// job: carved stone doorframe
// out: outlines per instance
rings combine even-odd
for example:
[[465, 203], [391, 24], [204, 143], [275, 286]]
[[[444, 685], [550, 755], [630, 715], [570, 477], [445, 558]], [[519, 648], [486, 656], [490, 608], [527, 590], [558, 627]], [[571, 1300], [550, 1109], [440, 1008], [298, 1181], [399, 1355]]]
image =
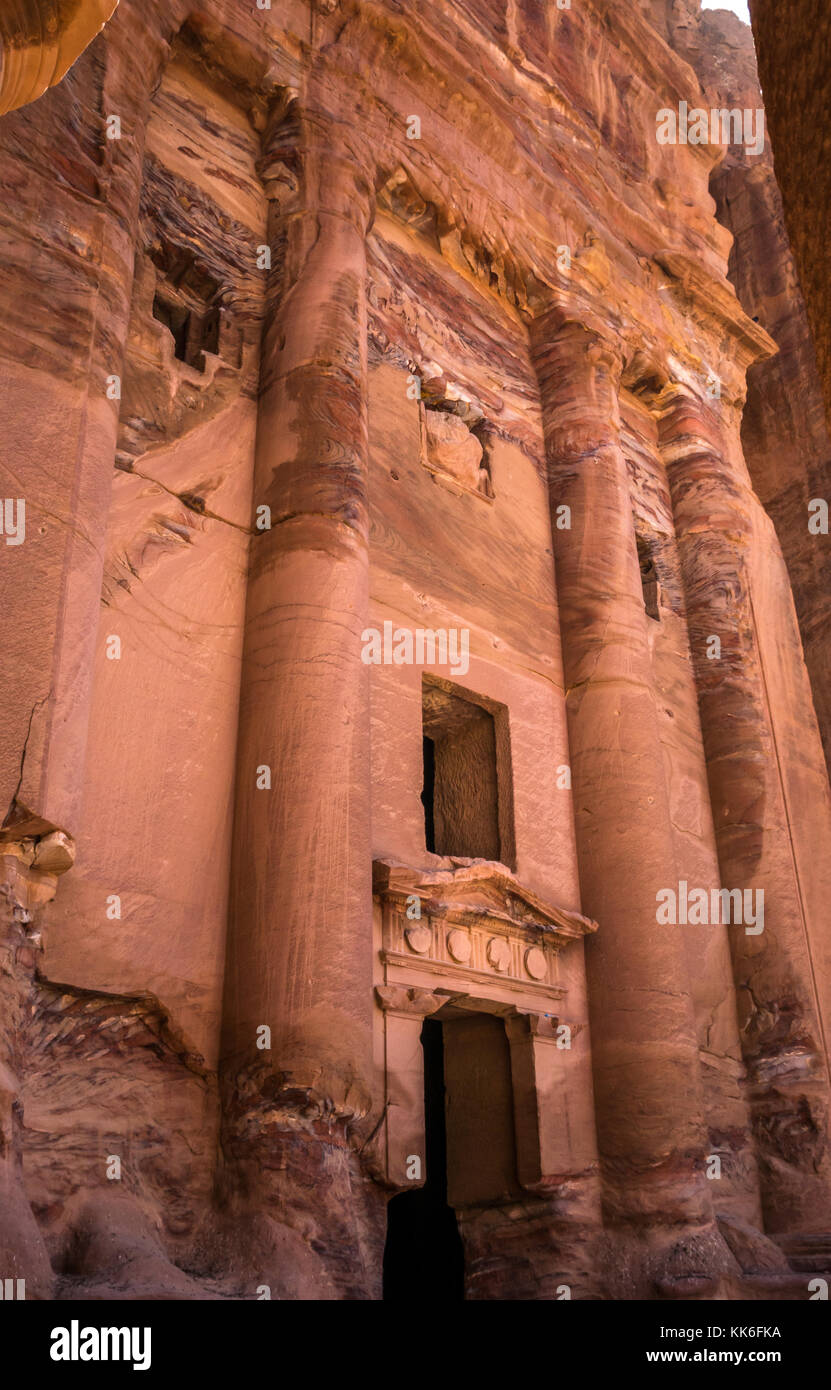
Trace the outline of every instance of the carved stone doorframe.
[[563, 1175], [585, 1170], [596, 1162], [593, 1127], [568, 1124], [568, 1115], [587, 1108], [575, 1089], [586, 1087], [588, 1068], [575, 1062], [584, 1021], [564, 1022], [560, 1007], [567, 990], [559, 983], [557, 955], [564, 946], [596, 930], [596, 924], [574, 912], [551, 906], [524, 888], [504, 865], [483, 861], [448, 861], [448, 867], [426, 871], [384, 861], [374, 863], [374, 889], [382, 911], [382, 932], [376, 1000], [384, 1015], [385, 1111], [375, 1144], [376, 1164], [385, 1183], [402, 1191], [422, 1185], [427, 1174], [424, 1105], [424, 1062], [420, 1036], [424, 1020], [444, 1010], [446, 1015], [484, 1013], [502, 1018], [509, 1044], [518, 1176], [523, 1189], [544, 1193], [562, 1181]]

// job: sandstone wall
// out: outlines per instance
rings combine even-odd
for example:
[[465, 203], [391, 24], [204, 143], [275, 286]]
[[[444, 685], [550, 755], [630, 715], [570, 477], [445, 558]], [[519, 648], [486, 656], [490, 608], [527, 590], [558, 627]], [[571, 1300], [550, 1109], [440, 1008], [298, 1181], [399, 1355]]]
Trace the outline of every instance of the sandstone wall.
[[[386, 1201], [406, 1188], [391, 1135], [423, 1142], [419, 1026], [449, 999], [507, 1020], [524, 1195], [462, 1205], [469, 1297], [553, 1298], [564, 1281], [581, 1297], [805, 1297], [805, 1274], [782, 1253], [824, 1260], [829, 1204], [827, 1028], [831, 1025], [827, 916], [831, 802], [790, 585], [815, 680], [825, 657], [811, 587], [821, 572], [796, 535], [795, 498], [814, 485], [825, 443], [812, 405], [801, 448], [785, 453], [769, 413], [811, 361], [797, 307], [758, 324], [727, 278], [731, 232], [715, 218], [711, 189], [752, 204], [789, 285], [769, 166], [724, 160], [718, 145], [658, 143], [656, 113], [726, 84], [699, 34], [697, 6], [591, 0], [565, 9], [517, 0], [424, 5], [294, 0], [267, 10], [127, 1], [54, 91], [0, 124], [4, 259], [2, 356], [6, 494], [26, 498], [26, 544], [0, 547], [9, 688], [2, 742], [4, 884], [3, 1191], [9, 1214], [4, 1258], [39, 1297], [161, 1296], [367, 1298], [379, 1296]], [[422, 804], [422, 676], [446, 696], [448, 680], [495, 714], [500, 862], [428, 851]], [[558, 941], [541, 1005], [543, 967], [515, 977], [498, 951], [474, 980], [429, 957], [407, 986], [416, 948], [385, 975], [394, 872], [425, 882], [429, 901], [468, 892], [457, 920]], [[362, 633], [385, 624], [470, 630], [469, 670], [362, 662]], [[766, 894], [766, 930], [656, 922], [656, 893], [689, 884]], [[739, 234], [732, 268], [745, 296], [759, 259]], [[554, 1056], [554, 1004], [575, 1028], [570, 1056]], [[793, 344], [797, 368], [773, 368], [768, 328]]]
[[777, 182], [782, 194], [787, 232], [793, 249], [817, 355], [827, 415], [831, 412], [831, 350], [829, 344], [829, 282], [823, 237], [816, 230], [827, 223], [829, 204], [829, 179], [824, 134], [827, 123], [827, 93], [826, 76], [831, 55], [831, 18], [822, 0], [804, 0], [783, 9], [770, 0], [751, 0], [750, 7], [762, 89], [771, 130]]
[[[728, 272], [747, 314], [764, 325], [779, 346], [778, 355], [750, 369], [742, 428], [743, 445], [757, 492], [776, 527], [788, 567], [814, 701], [828, 761], [831, 718], [829, 707], [829, 566], [831, 554], [828, 537], [809, 529], [811, 500], [828, 498], [831, 466], [831, 441], [824, 413], [822, 380], [816, 357], [822, 350], [822, 329], [814, 314], [809, 322], [801, 287], [806, 282], [792, 251], [773, 152], [776, 147], [776, 118], [766, 105], [767, 137], [761, 158], [746, 153], [742, 146], [730, 146], [713, 174], [711, 186], [719, 219], [734, 235]], [[714, 106], [755, 110], [763, 107], [752, 37], [748, 27], [724, 11], [700, 12], [674, 28], [674, 43], [695, 67]], [[790, 178], [793, 154], [785, 148], [780, 162]], [[783, 33], [792, 33], [796, 7], [791, 7]], [[782, 137], [790, 128], [783, 122]]]

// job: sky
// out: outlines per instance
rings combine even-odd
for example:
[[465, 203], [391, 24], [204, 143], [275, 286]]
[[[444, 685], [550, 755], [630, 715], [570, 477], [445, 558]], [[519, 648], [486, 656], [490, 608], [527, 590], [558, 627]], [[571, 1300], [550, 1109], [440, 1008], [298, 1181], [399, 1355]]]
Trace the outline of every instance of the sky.
[[737, 15], [744, 21], [749, 24], [750, 19], [747, 0], [702, 0], [702, 9], [726, 9], [731, 11]]

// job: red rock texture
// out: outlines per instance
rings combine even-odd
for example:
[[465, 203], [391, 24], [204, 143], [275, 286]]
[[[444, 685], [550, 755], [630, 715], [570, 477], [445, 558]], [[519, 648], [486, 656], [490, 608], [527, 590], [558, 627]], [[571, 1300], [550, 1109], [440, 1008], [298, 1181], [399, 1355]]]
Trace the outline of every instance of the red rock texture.
[[823, 0], [799, 0], [798, 4], [780, 7], [772, 0], [750, 0], [754, 39], [759, 58], [759, 70], [773, 144], [776, 176], [783, 200], [787, 231], [798, 269], [819, 366], [828, 421], [831, 426], [831, 287], [824, 236], [817, 231], [828, 224], [831, 195], [827, 150], [827, 76], [831, 55], [831, 15]]
[[0, 15], [0, 114], [20, 107], [38, 98], [50, 87], [59, 82], [115, 10], [118, 0], [11, 0]]
[[[824, 350], [822, 311], [808, 315], [800, 286], [807, 285], [798, 240], [791, 251], [792, 227], [784, 209], [779, 181], [790, 197], [795, 151], [786, 143], [775, 172], [772, 147], [794, 127], [784, 121], [778, 138], [776, 111], [767, 111], [768, 137], [762, 158], [748, 156], [741, 146], [732, 145], [710, 180], [719, 220], [734, 234], [728, 272], [746, 312], [765, 327], [780, 348], [777, 355], [749, 369], [741, 440], [755, 488], [776, 527], [789, 572], [813, 695], [828, 764], [831, 750], [831, 539], [808, 528], [811, 500], [831, 497], [831, 441], [824, 411], [822, 377], [816, 362]], [[755, 110], [763, 105], [750, 29], [725, 11], [706, 11], [673, 28], [675, 44], [695, 68], [714, 106]], [[777, 49], [776, 74], [806, 70], [786, 46]], [[801, 7], [789, 7], [777, 30], [779, 44], [793, 33], [794, 15]], [[805, 79], [817, 103], [824, 101], [823, 80], [809, 72]], [[812, 175], [799, 174], [798, 189], [821, 188]], [[824, 213], [818, 209], [805, 225], [821, 225]], [[814, 54], [822, 53], [822, 32], [810, 46]], [[796, 91], [792, 83], [784, 80], [781, 90]], [[808, 246], [818, 243], [811, 230]]]
[[[824, 666], [822, 561], [805, 547], [796, 512], [827, 463], [803, 308], [796, 294], [769, 158], [655, 138], [661, 110], [756, 98], [747, 38], [690, 0], [576, 3], [289, 0], [265, 12], [222, 0], [125, 0], [55, 89], [0, 122], [4, 495], [25, 505], [25, 537], [0, 536], [7, 716], [0, 734], [4, 857], [0, 1037], [0, 1277], [24, 1277], [34, 1298], [379, 1298], [389, 1202], [447, 1216], [462, 1238], [467, 1298], [806, 1298], [811, 1273], [831, 1266], [828, 1033], [831, 1023], [831, 796], [812, 696]], [[682, 886], [756, 900], [756, 921], [662, 922], [655, 904]], [[366, 659], [367, 635], [390, 636], [430, 633], [420, 658]], [[798, 441], [786, 442], [783, 412], [798, 378], [807, 392]], [[445, 1092], [437, 1108], [426, 1037], [441, 1027]], [[437, 635], [466, 636], [458, 670], [442, 657]]]

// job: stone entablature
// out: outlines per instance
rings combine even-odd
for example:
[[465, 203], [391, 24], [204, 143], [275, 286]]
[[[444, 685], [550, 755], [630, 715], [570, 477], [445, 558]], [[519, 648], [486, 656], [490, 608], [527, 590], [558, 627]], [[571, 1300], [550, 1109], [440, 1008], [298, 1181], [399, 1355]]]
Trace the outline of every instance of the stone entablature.
[[383, 904], [382, 952], [385, 984], [404, 983], [436, 988], [439, 980], [449, 989], [545, 1012], [566, 993], [558, 981], [557, 953], [567, 944], [597, 930], [597, 924], [577, 913], [550, 905], [522, 886], [503, 864], [476, 860], [447, 870], [422, 870], [377, 860], [373, 867], [373, 891]]

